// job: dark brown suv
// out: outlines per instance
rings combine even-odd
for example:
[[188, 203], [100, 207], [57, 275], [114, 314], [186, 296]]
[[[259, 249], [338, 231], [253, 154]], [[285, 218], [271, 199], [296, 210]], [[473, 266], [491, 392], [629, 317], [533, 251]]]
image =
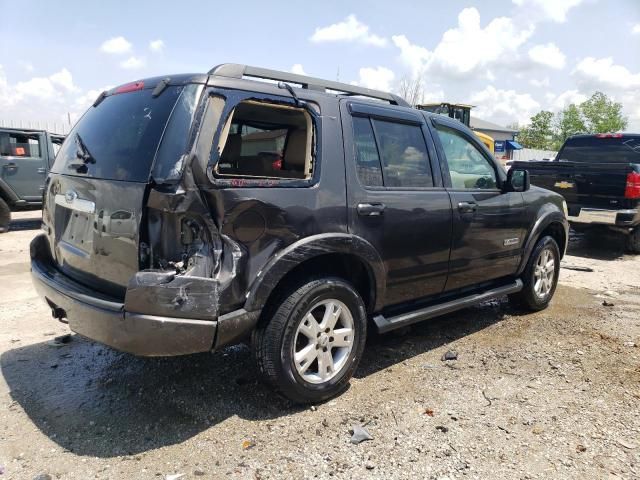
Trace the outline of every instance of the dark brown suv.
[[553, 295], [567, 239], [567, 225], [561, 196], [529, 185], [527, 171], [514, 169], [507, 174], [469, 129], [454, 120], [411, 108], [395, 95], [339, 83], [241, 65], [224, 64], [203, 75], [179, 75], [137, 81], [101, 94], [66, 139], [45, 185], [44, 232], [31, 245], [33, 282], [56, 316], [79, 334], [135, 355], [164, 356], [208, 351], [251, 338], [257, 364], [264, 378], [286, 396], [298, 402], [319, 402], [344, 390], [361, 357], [368, 327], [384, 332], [507, 293], [531, 310], [545, 308]]

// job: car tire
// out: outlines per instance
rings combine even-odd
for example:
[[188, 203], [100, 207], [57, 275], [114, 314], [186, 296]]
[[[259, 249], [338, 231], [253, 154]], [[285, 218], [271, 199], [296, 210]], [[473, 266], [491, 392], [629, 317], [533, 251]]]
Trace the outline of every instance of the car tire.
[[544, 236], [538, 240], [530, 256], [522, 276], [523, 288], [520, 292], [513, 294], [509, 296], [511, 302], [518, 306], [526, 309], [530, 311], [539, 311], [547, 308], [556, 290], [560, 268], [560, 251], [556, 241], [550, 236]]
[[364, 304], [359, 294], [351, 284], [340, 278], [324, 277], [291, 287], [285, 296], [267, 306], [263, 316], [252, 336], [253, 353], [261, 378], [284, 396], [297, 403], [318, 403], [335, 396], [346, 389], [363, 353], [367, 332], [367, 318]]
[[626, 249], [631, 253], [640, 254], [640, 227], [635, 227], [633, 231], [628, 234], [626, 240]]
[[10, 227], [11, 217], [11, 212], [9, 207], [5, 201], [0, 197], [0, 234], [8, 231]]

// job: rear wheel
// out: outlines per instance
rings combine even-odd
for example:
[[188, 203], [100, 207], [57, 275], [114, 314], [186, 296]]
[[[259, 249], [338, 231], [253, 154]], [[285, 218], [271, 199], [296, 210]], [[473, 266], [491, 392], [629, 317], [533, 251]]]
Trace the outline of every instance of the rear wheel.
[[550, 236], [546, 236], [539, 239], [533, 250], [523, 274], [522, 278], [524, 285], [522, 290], [515, 294], [510, 295], [509, 299], [516, 304], [532, 311], [538, 311], [546, 308], [553, 297], [557, 284], [560, 268], [560, 254], [558, 246], [555, 240]]
[[0, 234], [9, 230], [11, 218], [11, 214], [10, 209], [6, 202], [0, 197]]
[[635, 227], [632, 232], [628, 234], [626, 241], [626, 247], [629, 252], [636, 254], [640, 254], [640, 227]]
[[361, 358], [365, 343], [367, 322], [365, 308], [361, 298], [353, 286], [341, 279], [329, 277], [311, 281], [291, 289], [292, 293], [271, 308], [272, 317], [264, 319], [254, 332], [252, 339], [255, 359], [260, 373], [264, 380], [289, 399], [299, 403], [321, 402], [338, 394], [345, 389]]

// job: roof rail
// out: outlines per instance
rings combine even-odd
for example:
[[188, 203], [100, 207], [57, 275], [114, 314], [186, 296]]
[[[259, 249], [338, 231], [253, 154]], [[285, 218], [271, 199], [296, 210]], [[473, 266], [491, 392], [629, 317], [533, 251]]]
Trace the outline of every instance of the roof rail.
[[330, 90], [341, 92], [347, 95], [354, 95], [368, 97], [387, 101], [393, 104], [401, 106], [410, 107], [410, 105], [402, 98], [395, 94], [339, 82], [326, 80], [292, 73], [238, 64], [228, 64], [215, 65], [207, 74], [212, 75], [240, 79], [244, 77], [249, 77], [294, 83], [299, 84], [305, 89], [323, 92]]

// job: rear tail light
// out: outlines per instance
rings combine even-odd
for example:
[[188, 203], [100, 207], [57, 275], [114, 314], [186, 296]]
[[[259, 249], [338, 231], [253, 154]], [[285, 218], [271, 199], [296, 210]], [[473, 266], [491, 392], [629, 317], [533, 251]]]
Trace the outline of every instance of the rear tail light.
[[632, 172], [627, 175], [625, 194], [625, 198], [632, 199], [640, 199], [640, 173]]

